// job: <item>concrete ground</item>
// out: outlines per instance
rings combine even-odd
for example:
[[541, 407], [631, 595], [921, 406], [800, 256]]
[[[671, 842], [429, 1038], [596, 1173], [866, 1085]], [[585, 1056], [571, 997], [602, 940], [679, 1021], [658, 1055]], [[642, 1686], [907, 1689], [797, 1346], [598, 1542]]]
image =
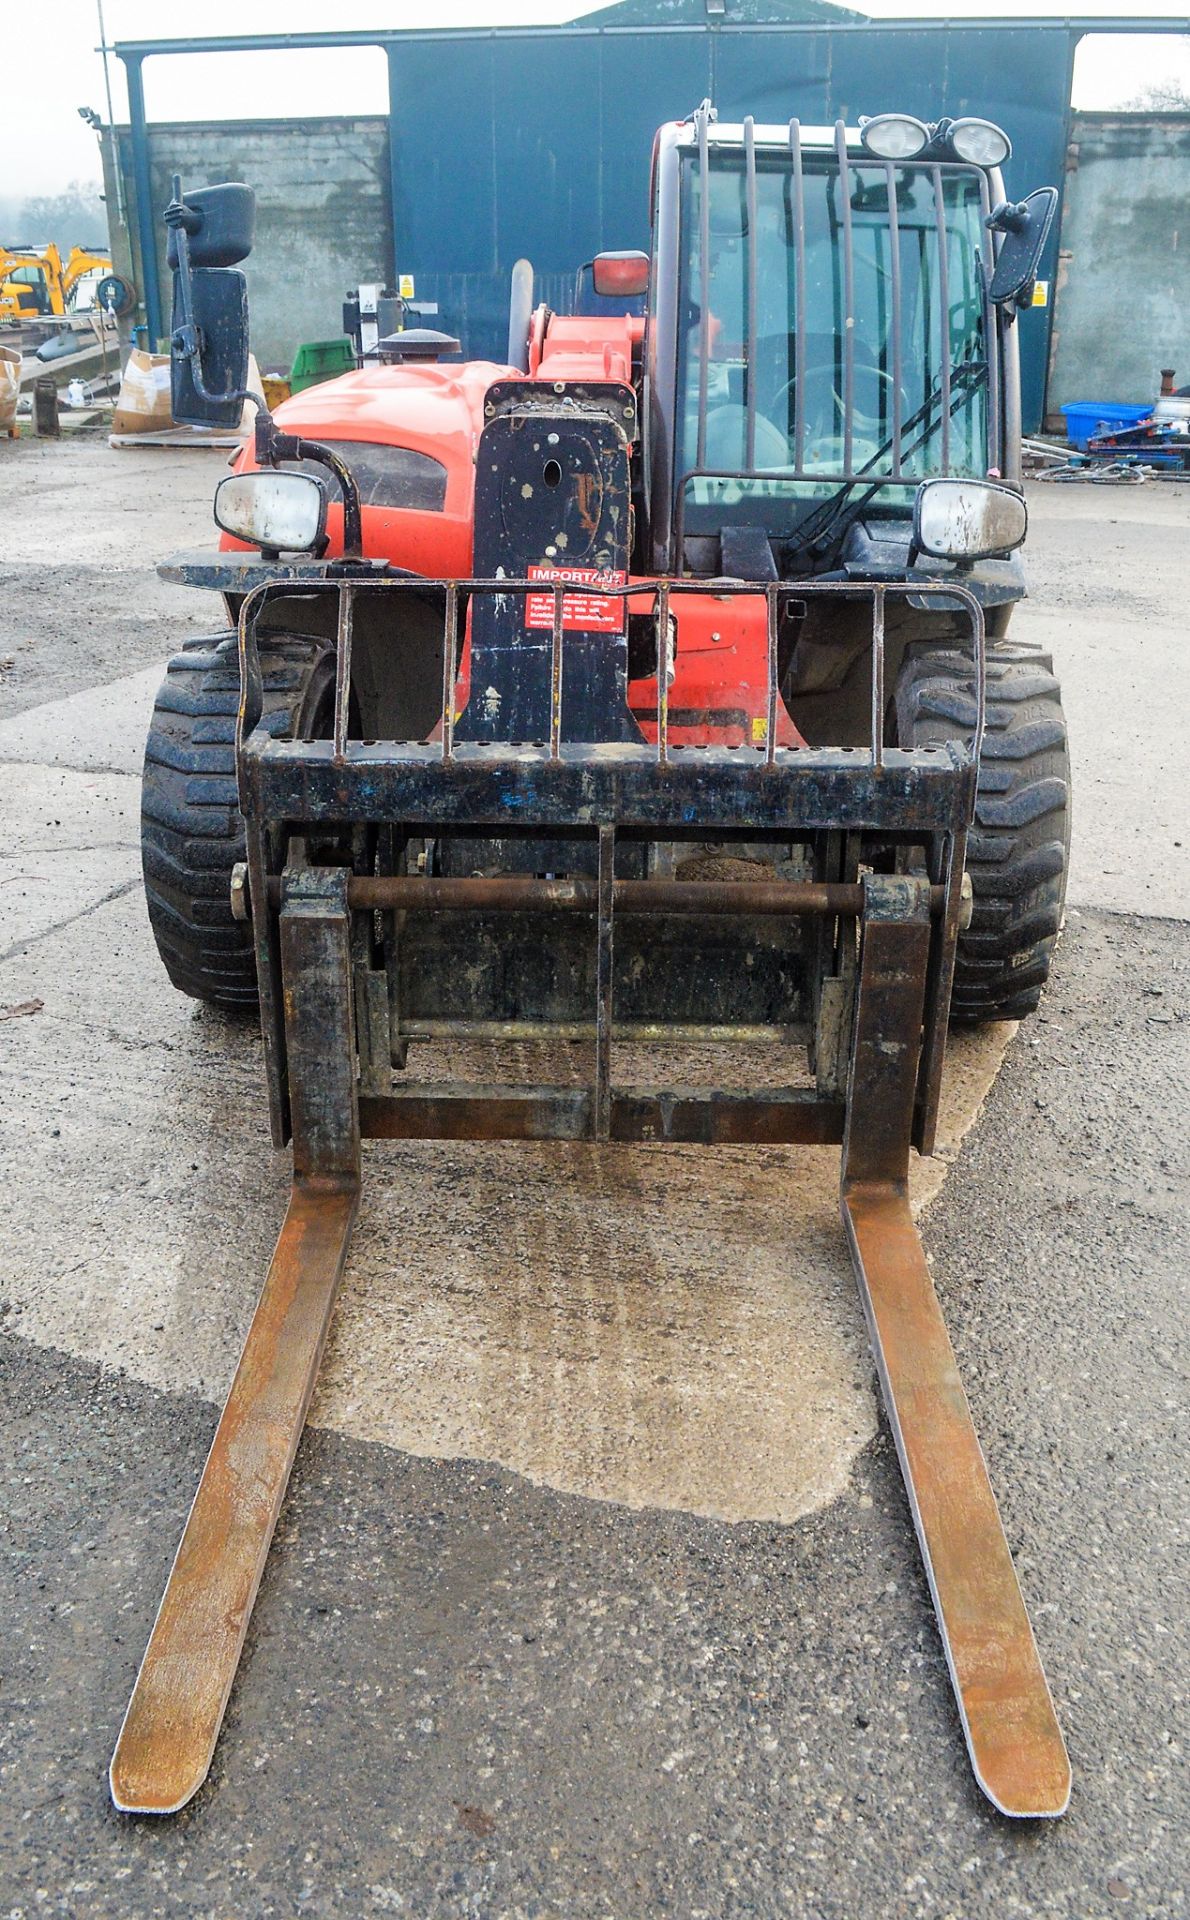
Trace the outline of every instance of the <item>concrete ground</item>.
[[0, 1588], [9, 1628], [0, 1657], [0, 1913], [113, 1915], [828, 1916], [1176, 1915], [1184, 1910], [1187, 1794], [1179, 1768], [1185, 1668], [1184, 1272], [1190, 1009], [1187, 760], [1179, 726], [1190, 488], [1034, 489], [1029, 622], [1054, 649], [1071, 711], [1077, 806], [1071, 916], [1041, 1017], [955, 1049], [943, 1159], [919, 1171], [925, 1237], [1072, 1753], [1076, 1793], [1066, 1822], [1040, 1831], [1000, 1821], [972, 1785], [837, 1222], [834, 1153], [425, 1146], [374, 1149], [342, 1305], [209, 1786], [174, 1822], [121, 1821], [106, 1801], [105, 1765], [283, 1205], [287, 1170], [266, 1144], [256, 1037], [170, 991], [156, 962], [139, 898], [136, 777], [145, 716], [164, 654], [216, 610], [151, 574], [161, 552], [206, 542], [218, 453], [120, 452], [83, 438], [57, 446], [22, 440], [0, 457], [0, 819], [0, 1153], [9, 1207], [0, 1252]]

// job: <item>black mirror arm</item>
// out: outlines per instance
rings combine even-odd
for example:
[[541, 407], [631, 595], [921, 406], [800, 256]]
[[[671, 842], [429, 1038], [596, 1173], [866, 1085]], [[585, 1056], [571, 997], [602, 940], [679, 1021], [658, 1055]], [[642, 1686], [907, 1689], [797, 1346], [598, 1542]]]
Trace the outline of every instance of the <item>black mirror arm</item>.
[[178, 292], [183, 324], [171, 336], [171, 348], [189, 359], [197, 393], [204, 399], [232, 398], [231, 394], [224, 396], [209, 395], [203, 384], [201, 365], [201, 344], [198, 329], [194, 321], [189, 240], [201, 228], [202, 216], [198, 211], [187, 206], [181, 197], [181, 177], [175, 174], [172, 179], [172, 198], [164, 213], [164, 225], [176, 234]]
[[1030, 222], [1030, 210], [1026, 202], [1014, 203], [1002, 201], [985, 218], [985, 227], [994, 232], [1021, 234], [1027, 230]]
[[172, 198], [164, 213], [164, 222], [167, 227], [189, 237], [198, 233], [202, 226], [202, 215], [200, 211], [187, 205], [181, 197], [181, 176], [174, 174], [172, 178]]
[[276, 466], [281, 460], [308, 461], [324, 466], [333, 473], [341, 489], [344, 510], [343, 555], [345, 559], [362, 559], [362, 505], [358, 484], [349, 466], [334, 449], [279, 430], [265, 403], [258, 399], [255, 435], [255, 455], [259, 465]]
[[164, 213], [165, 225], [177, 234], [177, 288], [183, 323], [171, 335], [171, 349], [189, 359], [199, 397], [210, 398], [202, 384], [199, 332], [193, 317], [193, 308], [189, 238], [198, 229], [201, 217], [181, 200], [181, 177], [174, 174], [172, 184], [173, 196]]
[[[1000, 201], [986, 217], [983, 224], [991, 234], [1018, 235], [1027, 232], [1029, 225], [1029, 209], [1027, 204]], [[1026, 290], [1021, 288], [1011, 300], [999, 303], [1003, 309], [1006, 323], [1010, 325], [1015, 322], [1016, 312], [1031, 301], [1033, 284], [1032, 280], [1026, 283], [1028, 299], [1022, 297]], [[991, 277], [980, 264], [986, 298], [990, 294]]]
[[171, 334], [171, 350], [189, 360], [195, 392], [199, 398], [213, 403], [250, 400], [256, 406], [258, 421], [262, 412], [267, 415], [269, 409], [263, 397], [246, 388], [214, 393], [207, 389], [203, 380], [200, 331], [194, 321], [189, 243], [190, 236], [201, 228], [202, 214], [182, 202], [180, 176], [174, 174], [172, 182], [173, 196], [163, 215], [165, 223], [177, 236], [177, 284], [183, 324]]
[[346, 462], [330, 448], [278, 430], [265, 399], [247, 387], [213, 395], [203, 382], [200, 331], [194, 321], [189, 243], [191, 235], [200, 229], [203, 215], [182, 201], [180, 175], [172, 176], [172, 198], [164, 214], [166, 226], [176, 233], [178, 291], [182, 322], [171, 337], [171, 350], [189, 360], [195, 392], [199, 399], [214, 402], [251, 401], [256, 408], [255, 452], [258, 465], [275, 467], [280, 460], [308, 460], [328, 468], [337, 478], [342, 493], [344, 514], [344, 559], [362, 559], [362, 506], [358, 485]]

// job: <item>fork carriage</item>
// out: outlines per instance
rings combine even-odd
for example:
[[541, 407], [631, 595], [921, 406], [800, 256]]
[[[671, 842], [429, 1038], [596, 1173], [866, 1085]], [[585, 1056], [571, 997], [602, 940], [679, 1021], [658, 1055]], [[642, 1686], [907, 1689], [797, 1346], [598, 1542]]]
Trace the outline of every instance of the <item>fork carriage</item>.
[[[522, 744], [456, 739], [456, 664], [460, 598], [541, 596], [537, 582], [342, 581], [325, 586], [338, 600], [336, 702], [331, 739], [294, 742], [253, 729], [259, 679], [255, 627], [271, 587], [256, 588], [241, 608], [240, 805], [248, 826], [248, 897], [268, 904], [253, 916], [274, 1136], [283, 1145], [290, 1129], [281, 954], [285, 905], [309, 886], [310, 846], [333, 839], [343, 862], [333, 883], [351, 916], [352, 999], [364, 1133], [542, 1138], [749, 1139], [842, 1141], [847, 1038], [856, 980], [856, 930], [866, 899], [862, 870], [916, 847], [925, 870], [929, 936], [911, 1129], [919, 1152], [932, 1148], [980, 722], [970, 743], [911, 752], [884, 746], [883, 625], [886, 599], [911, 592], [945, 599], [969, 620], [973, 684], [981, 684], [982, 612], [966, 589], [815, 584], [763, 588], [771, 639], [767, 739], [755, 748], [684, 748], [671, 745], [666, 674], [659, 675], [651, 741], [573, 739], [564, 694], [563, 587], [551, 589], [549, 740]], [[845, 593], [872, 603], [872, 731], [868, 751], [777, 746], [776, 636], [783, 600]], [[349, 738], [351, 633], [358, 596], [419, 594], [438, 589], [445, 603], [443, 720], [431, 742], [363, 742]], [[688, 1089], [675, 1108], [655, 1090], [618, 1094], [611, 1082], [611, 1046], [614, 1039], [806, 1043], [816, 1084], [775, 1097]], [[534, 1088], [519, 1094], [393, 1086], [391, 1066], [414, 1040], [527, 1038], [594, 1040], [594, 1072], [589, 1090]], [[806, 879], [772, 879], [772, 865], [755, 865], [756, 881], [672, 879], [674, 846], [711, 841], [798, 861]], [[411, 848], [446, 850], [463, 842], [472, 862], [487, 844], [507, 869], [510, 847], [540, 871], [481, 876], [409, 872]], [[671, 599], [689, 589], [677, 582], [607, 591], [607, 600], [651, 598], [658, 635], [665, 635]], [[745, 583], [714, 583], [725, 600], [758, 593]]]
[[[665, 668], [658, 672], [653, 739], [575, 740], [566, 711], [564, 588], [551, 587], [549, 739], [524, 745], [456, 737], [456, 657], [462, 601], [542, 592], [531, 580], [432, 582], [444, 599], [443, 716], [436, 740], [404, 743], [350, 737], [352, 615], [360, 594], [426, 594], [426, 582], [346, 577], [309, 585], [337, 597], [336, 695], [330, 739], [278, 739], [260, 725], [256, 622], [271, 587], [253, 589], [240, 610], [239, 798], [248, 829], [247, 897], [256, 945], [274, 1140], [293, 1143], [293, 1187], [285, 1222], [111, 1763], [114, 1801], [128, 1811], [175, 1811], [205, 1779], [315, 1378], [358, 1204], [362, 1137], [842, 1145], [842, 1214], [973, 1764], [986, 1793], [1008, 1814], [1056, 1815], [1069, 1798], [1069, 1764], [906, 1193], [910, 1148], [932, 1148], [980, 737], [914, 753], [884, 746], [883, 618], [889, 596], [943, 592], [969, 623], [973, 684], [982, 686], [983, 618], [964, 587], [876, 586], [862, 594], [872, 603], [871, 736], [868, 749], [785, 748], [776, 744], [776, 636], [782, 596], [857, 592], [851, 585], [714, 583], [715, 593], [765, 595], [770, 643], [767, 738], [753, 749], [670, 745]], [[806, 1043], [813, 1080], [773, 1088], [617, 1085], [612, 1046], [618, 1038], [726, 1042]], [[589, 1041], [594, 1065], [586, 1087], [407, 1080], [406, 1049], [425, 1039], [526, 1037]], [[673, 845], [705, 840], [804, 853], [805, 879], [681, 880], [668, 871]], [[409, 852], [460, 842], [549, 849], [550, 871], [479, 876], [419, 871]], [[651, 596], [662, 664], [670, 601], [682, 582], [615, 590]]]

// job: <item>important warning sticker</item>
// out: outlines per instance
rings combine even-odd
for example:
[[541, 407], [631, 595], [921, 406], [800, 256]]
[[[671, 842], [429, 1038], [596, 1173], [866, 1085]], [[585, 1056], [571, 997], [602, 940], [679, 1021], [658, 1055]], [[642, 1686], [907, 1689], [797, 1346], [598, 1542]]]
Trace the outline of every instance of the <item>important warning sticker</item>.
[[[624, 601], [579, 591], [569, 591], [563, 594], [563, 629], [569, 631], [621, 633], [624, 625]], [[528, 567], [527, 577], [532, 580], [561, 584], [578, 589], [595, 587], [609, 589], [623, 587], [627, 582], [627, 573], [621, 570], [572, 567], [550, 567], [538, 565]], [[552, 593], [527, 594], [525, 624], [528, 629], [553, 629], [554, 597]]]

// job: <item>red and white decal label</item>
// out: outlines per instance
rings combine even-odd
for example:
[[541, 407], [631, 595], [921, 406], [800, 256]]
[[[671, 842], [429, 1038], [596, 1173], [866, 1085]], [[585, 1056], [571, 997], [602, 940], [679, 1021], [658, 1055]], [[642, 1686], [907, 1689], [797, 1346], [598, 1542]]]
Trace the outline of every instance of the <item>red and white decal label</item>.
[[[624, 625], [624, 600], [574, 590], [563, 594], [563, 629], [573, 631], [622, 633]], [[625, 571], [575, 567], [551, 567], [538, 565], [528, 567], [527, 577], [533, 580], [561, 584], [578, 589], [586, 587], [620, 588], [628, 583]], [[552, 630], [554, 614], [553, 593], [527, 594], [525, 624], [528, 629]]]

